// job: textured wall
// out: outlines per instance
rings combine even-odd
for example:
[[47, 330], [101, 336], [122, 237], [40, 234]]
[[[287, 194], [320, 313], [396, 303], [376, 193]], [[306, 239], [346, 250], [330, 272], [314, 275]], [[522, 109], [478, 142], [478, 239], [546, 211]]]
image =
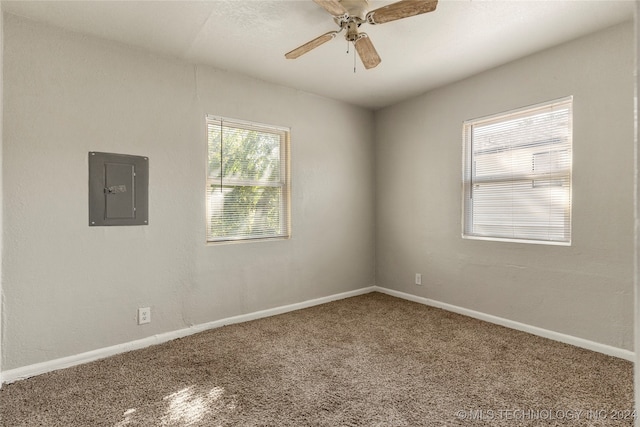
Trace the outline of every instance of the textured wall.
[[[3, 65], [4, 59], [2, 54], [3, 50], [4, 31], [3, 28], [3, 6], [0, 0], [0, 224], [2, 224], [3, 201], [2, 178], [2, 166], [3, 128]], [[3, 268], [0, 264], [0, 364], [3, 352], [3, 334], [2, 321], [4, 314], [4, 303], [2, 279]], [[2, 258], [2, 235], [3, 237], [2, 227], [0, 227], [0, 261]], [[0, 368], [0, 388], [3, 380], [2, 375], [2, 371]]]
[[[634, 367], [635, 371], [634, 379], [635, 403], [635, 410], [640, 412], [640, 325], [640, 293], [640, 191], [640, 129], [638, 125], [638, 110], [637, 105], [640, 94], [640, 53], [640, 29], [638, 19], [640, 15], [640, 2], [636, 1], [635, 22], [635, 83], [635, 95], [636, 99], [635, 120], [635, 169], [636, 173], [635, 180], [635, 245], [634, 249], [635, 261], [634, 275], [635, 295], [634, 301], [635, 303], [635, 350], [636, 358]], [[636, 417], [634, 426], [640, 427], [640, 417]]]
[[[374, 190], [373, 116], [370, 112], [320, 97], [223, 72], [152, 55], [114, 43], [62, 31], [8, 15], [5, 25], [4, 146], [4, 220], [2, 366], [5, 370], [125, 342], [191, 325], [372, 285], [375, 236], [377, 243], [376, 284], [622, 348], [632, 349], [633, 181], [633, 28], [628, 23], [515, 62], [376, 113], [376, 194]], [[568, 95], [575, 96], [573, 244], [570, 248], [464, 240], [460, 238], [462, 120]], [[293, 237], [287, 241], [207, 246], [204, 242], [205, 113], [292, 127]], [[87, 153], [90, 149], [150, 156], [150, 225], [146, 227], [87, 227]], [[153, 323], [137, 327], [135, 309], [151, 305]], [[424, 287], [412, 285], [415, 272], [422, 272]]]
[[[376, 281], [378, 285], [624, 349], [633, 349], [633, 186], [634, 179], [633, 142], [633, 64], [634, 52], [633, 23], [626, 23], [519, 60], [380, 111], [376, 113], [376, 210], [377, 220]], [[573, 244], [568, 247], [468, 240], [461, 239], [462, 123], [466, 120], [562, 97], [574, 95]], [[414, 273], [422, 273], [424, 287], [414, 285]]]
[[[222, 318], [357, 289], [373, 284], [374, 262], [373, 113], [324, 98], [168, 58], [157, 57], [119, 44], [75, 34], [7, 15], [5, 19], [5, 88], [4, 171], [6, 251], [3, 258], [5, 304], [3, 370], [72, 355]], [[242, 244], [205, 245], [205, 113], [292, 127], [292, 239]], [[87, 156], [90, 150], [141, 155], [150, 157], [150, 226], [129, 227], [88, 227]], [[152, 324], [136, 325], [136, 308], [151, 306]]]

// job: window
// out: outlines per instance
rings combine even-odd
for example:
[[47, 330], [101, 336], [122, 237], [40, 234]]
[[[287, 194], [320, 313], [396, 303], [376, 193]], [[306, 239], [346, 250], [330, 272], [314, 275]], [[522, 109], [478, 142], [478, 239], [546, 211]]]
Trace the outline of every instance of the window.
[[564, 244], [569, 246], [571, 239], [572, 97], [492, 116], [466, 121], [464, 125], [463, 210], [463, 237], [494, 240], [522, 241], [534, 243]]
[[208, 144], [208, 168], [206, 198], [207, 218], [207, 242], [214, 242], [289, 237], [289, 129], [228, 119], [206, 116]]

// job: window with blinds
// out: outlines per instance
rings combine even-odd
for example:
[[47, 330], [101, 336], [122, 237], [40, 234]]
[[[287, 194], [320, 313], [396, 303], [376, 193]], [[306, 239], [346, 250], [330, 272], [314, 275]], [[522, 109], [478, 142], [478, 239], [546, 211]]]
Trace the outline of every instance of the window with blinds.
[[470, 238], [571, 245], [571, 180], [572, 158], [572, 97], [558, 100], [497, 115], [466, 121], [464, 125], [463, 174], [463, 237]]
[[289, 168], [289, 129], [211, 116], [207, 116], [208, 162], [207, 187], [206, 191], [207, 227], [206, 237], [208, 242], [216, 242], [289, 237], [289, 195], [290, 191]]

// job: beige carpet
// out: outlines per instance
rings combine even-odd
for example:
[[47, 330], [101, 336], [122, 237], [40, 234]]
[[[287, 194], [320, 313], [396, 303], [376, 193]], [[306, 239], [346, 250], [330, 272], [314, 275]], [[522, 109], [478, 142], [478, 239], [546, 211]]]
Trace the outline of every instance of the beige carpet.
[[632, 363], [378, 293], [373, 293], [269, 318], [212, 330], [167, 343], [10, 384], [0, 390], [0, 411], [2, 426], [463, 426], [477, 425], [488, 426], [632, 426]]

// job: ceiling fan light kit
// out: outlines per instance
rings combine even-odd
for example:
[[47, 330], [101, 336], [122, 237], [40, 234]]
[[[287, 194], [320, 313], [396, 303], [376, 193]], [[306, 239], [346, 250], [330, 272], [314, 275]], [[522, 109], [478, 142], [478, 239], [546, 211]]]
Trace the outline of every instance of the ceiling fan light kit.
[[326, 33], [285, 54], [286, 59], [295, 59], [329, 41], [342, 31], [346, 30], [345, 39], [349, 42], [353, 43], [360, 58], [366, 69], [374, 68], [380, 63], [381, 59], [367, 34], [357, 30], [364, 23], [374, 25], [381, 24], [430, 12], [436, 9], [438, 0], [403, 0], [369, 11], [369, 0], [312, 0], [333, 16], [334, 22], [339, 26], [338, 30]]

